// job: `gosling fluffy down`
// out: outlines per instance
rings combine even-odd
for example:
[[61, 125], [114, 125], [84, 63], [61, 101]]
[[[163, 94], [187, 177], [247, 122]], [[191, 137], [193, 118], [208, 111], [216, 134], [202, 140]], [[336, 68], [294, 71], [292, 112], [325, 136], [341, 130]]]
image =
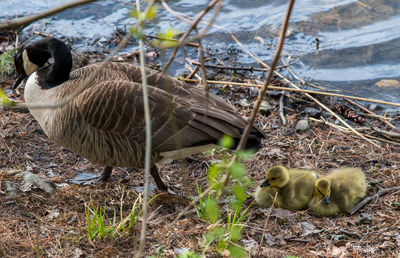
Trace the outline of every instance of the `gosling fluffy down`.
[[277, 194], [276, 207], [286, 208], [292, 210], [300, 210], [306, 208], [308, 204], [313, 196], [313, 190], [314, 182], [320, 177], [317, 173], [311, 170], [297, 169], [288, 169], [283, 166], [274, 166], [267, 171], [266, 175], [266, 179], [257, 189], [255, 195], [255, 199], [257, 203], [265, 207], [270, 207], [274, 199], [276, 192]]
[[349, 211], [366, 195], [367, 184], [365, 175], [361, 169], [357, 168], [349, 168], [348, 167], [337, 169], [327, 176], [319, 179], [315, 181], [314, 190], [314, 195], [308, 205], [310, 210], [321, 216], [331, 216]]

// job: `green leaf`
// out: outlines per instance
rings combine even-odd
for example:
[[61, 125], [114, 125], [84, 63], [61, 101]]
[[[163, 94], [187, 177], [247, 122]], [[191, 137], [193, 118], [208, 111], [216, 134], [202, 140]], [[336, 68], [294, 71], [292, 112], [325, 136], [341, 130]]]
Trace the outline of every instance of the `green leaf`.
[[222, 168], [217, 164], [213, 164], [209, 167], [208, 172], [208, 180], [210, 185], [213, 185], [218, 182], [218, 177], [220, 176]]
[[0, 103], [4, 106], [11, 107], [15, 106], [15, 102], [9, 100], [5, 93], [0, 89]]
[[242, 203], [246, 198], [246, 194], [245, 189], [246, 191], [245, 187], [241, 186], [237, 183], [233, 185], [232, 190], [233, 193], [239, 202]]
[[228, 135], [225, 134], [219, 141], [218, 144], [223, 147], [226, 148], [232, 148], [234, 145], [234, 141], [232, 137]]
[[246, 169], [243, 164], [240, 163], [235, 161], [231, 166], [229, 169], [231, 174], [232, 178], [236, 179], [240, 179], [239, 180], [245, 177], [246, 175]]
[[220, 238], [224, 233], [224, 229], [220, 226], [219, 226], [210, 230], [207, 234], [205, 238], [206, 242], [206, 244], [210, 244], [211, 243], [218, 238]]
[[196, 254], [190, 251], [185, 251], [184, 253], [179, 256], [179, 258], [201, 258], [202, 256]]
[[157, 11], [158, 11], [158, 7], [157, 5], [153, 5], [146, 14], [145, 17], [147, 20], [151, 20], [155, 19]]
[[208, 220], [213, 224], [218, 220], [220, 215], [219, 212], [219, 208], [217, 202], [213, 199], [211, 198], [206, 200], [205, 204]]
[[242, 228], [239, 226], [236, 225], [232, 227], [230, 234], [230, 239], [235, 242], [240, 240], [241, 238], [241, 234]]
[[134, 10], [131, 10], [130, 15], [132, 17], [138, 19], [140, 14], [136, 9], [132, 9]]
[[231, 256], [234, 258], [239, 258], [248, 257], [248, 255], [245, 250], [241, 247], [234, 245], [230, 245], [228, 248], [229, 251]]
[[248, 150], [240, 150], [236, 152], [236, 156], [237, 155], [239, 159], [247, 160], [251, 158], [255, 154], [254, 150], [250, 149]]

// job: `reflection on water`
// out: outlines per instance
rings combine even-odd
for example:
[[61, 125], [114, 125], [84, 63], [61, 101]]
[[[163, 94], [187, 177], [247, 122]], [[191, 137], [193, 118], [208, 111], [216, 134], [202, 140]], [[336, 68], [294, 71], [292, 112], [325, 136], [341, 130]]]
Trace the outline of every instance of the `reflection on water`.
[[[294, 70], [304, 78], [325, 86], [350, 90], [359, 95], [399, 102], [400, 96], [400, 89], [381, 89], [375, 86], [376, 82], [382, 79], [395, 79], [400, 81], [400, 29], [400, 0], [305, 0], [296, 2], [291, 21], [291, 33], [286, 42], [284, 53], [291, 56]], [[231, 51], [238, 48], [228, 33], [221, 28], [234, 32], [243, 45], [267, 63], [271, 58], [281, 22], [287, 6], [287, 0], [226, 0], [216, 22], [221, 27], [212, 29], [209, 36], [205, 39], [205, 45], [220, 53]], [[86, 48], [95, 42], [105, 40], [114, 33], [114, 29], [132, 25], [136, 22], [127, 15], [134, 6], [132, 1], [114, 1], [108, 0], [94, 3], [63, 12], [51, 18], [37, 22], [25, 29], [26, 33], [36, 30], [66, 38], [70, 37], [75, 39], [75, 49]], [[61, 0], [35, 0], [31, 1], [19, 0], [1, 0], [0, 17], [13, 17], [17, 15], [33, 13], [65, 3]], [[162, 31], [171, 27], [184, 32], [188, 27], [161, 8], [157, 22], [149, 28], [149, 32]], [[167, 2], [173, 9], [186, 15], [194, 16], [210, 1], [204, 0], [178, 0]], [[239, 50], [236, 60], [243, 64], [256, 65], [255, 61]], [[263, 38], [265, 45], [254, 39], [256, 36]], [[316, 46], [316, 38], [320, 42], [318, 50]], [[210, 18], [212, 14], [207, 14], [206, 20]]]

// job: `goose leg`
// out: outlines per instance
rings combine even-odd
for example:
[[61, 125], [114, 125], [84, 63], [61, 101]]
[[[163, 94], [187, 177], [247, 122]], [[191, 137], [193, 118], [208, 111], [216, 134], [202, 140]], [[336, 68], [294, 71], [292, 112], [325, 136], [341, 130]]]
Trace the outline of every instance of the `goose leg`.
[[159, 189], [164, 191], [168, 191], [168, 188], [164, 183], [161, 178], [159, 174], [158, 169], [154, 164], [151, 168], [150, 172], [158, 188]]
[[108, 181], [112, 172], [112, 167], [105, 166], [101, 174], [94, 174], [82, 172], [78, 172], [78, 174], [72, 179], [67, 179], [67, 182], [80, 185], [87, 185], [95, 183], [104, 182]]
[[110, 167], [106, 166], [106, 168], [105, 166], [100, 176], [99, 181], [105, 182], [108, 181], [112, 172], [112, 169], [114, 168]]

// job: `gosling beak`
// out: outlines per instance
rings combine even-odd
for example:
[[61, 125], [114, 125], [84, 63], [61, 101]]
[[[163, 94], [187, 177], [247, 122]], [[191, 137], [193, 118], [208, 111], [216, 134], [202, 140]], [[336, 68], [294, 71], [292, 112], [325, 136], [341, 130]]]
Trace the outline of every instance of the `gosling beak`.
[[18, 88], [21, 83], [25, 78], [26, 76], [22, 74], [21, 75], [20, 74], [14, 82], [12, 86], [12, 89], [15, 90]]
[[266, 180], [259, 186], [262, 188], [270, 185], [269, 181], [267, 180]]
[[329, 205], [330, 203], [330, 201], [329, 196], [325, 196], [323, 199], [323, 203], [326, 205]]

